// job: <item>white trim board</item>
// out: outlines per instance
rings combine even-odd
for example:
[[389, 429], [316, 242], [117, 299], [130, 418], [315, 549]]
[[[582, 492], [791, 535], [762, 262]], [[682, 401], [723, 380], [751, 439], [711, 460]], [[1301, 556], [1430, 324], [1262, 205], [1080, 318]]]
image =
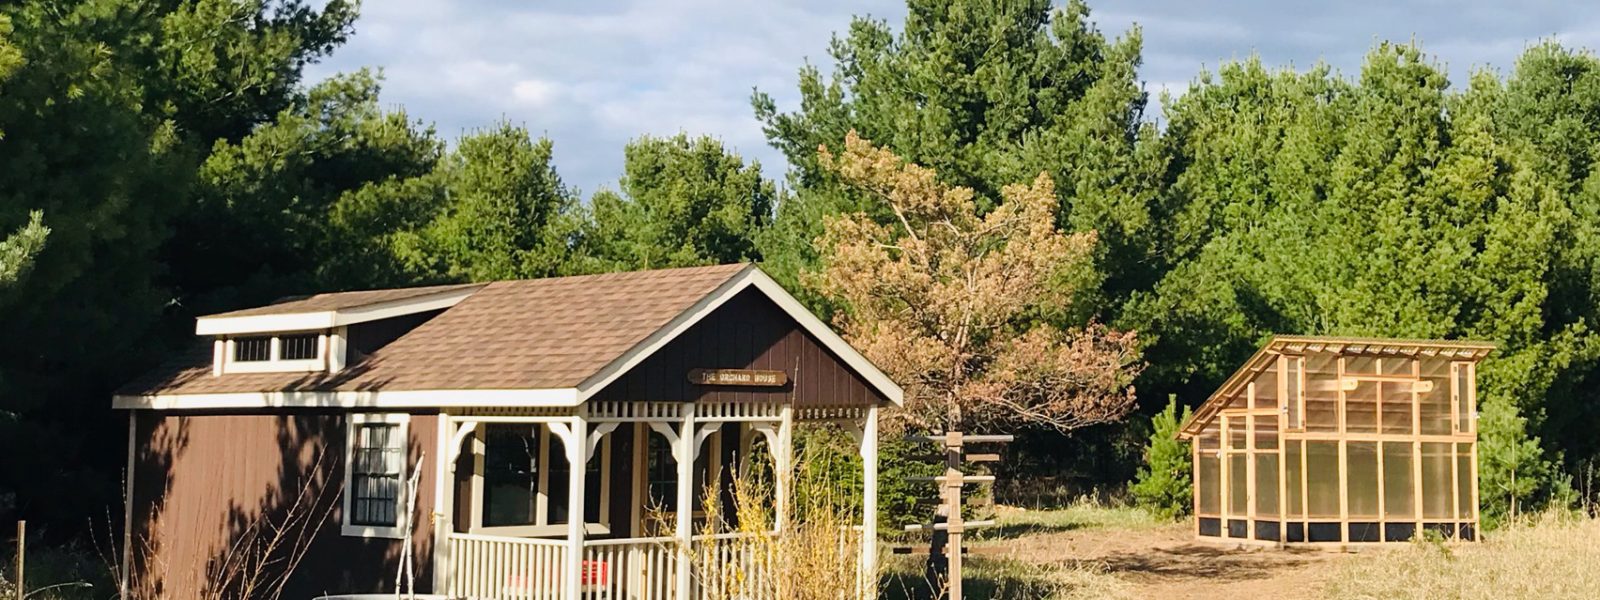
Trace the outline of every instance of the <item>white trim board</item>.
[[310, 391], [151, 395], [118, 395], [113, 397], [113, 408], [171, 410], [194, 409], [259, 408], [426, 408], [451, 407], [573, 407], [579, 404], [575, 388], [559, 389], [490, 390], [349, 391]]
[[483, 286], [451, 290], [409, 298], [335, 310], [263, 315], [200, 317], [196, 319], [196, 335], [226, 335], [268, 333], [309, 330], [321, 330], [452, 307], [480, 290]]

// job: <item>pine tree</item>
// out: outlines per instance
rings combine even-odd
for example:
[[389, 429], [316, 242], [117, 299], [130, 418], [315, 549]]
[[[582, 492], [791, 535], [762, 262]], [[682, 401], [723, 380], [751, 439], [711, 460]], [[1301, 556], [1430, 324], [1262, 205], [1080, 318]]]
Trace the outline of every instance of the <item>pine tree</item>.
[[776, 192], [774, 184], [762, 176], [759, 162], [747, 163], [712, 137], [691, 138], [681, 133], [673, 138], [643, 137], [628, 144], [624, 151], [624, 173], [617, 191], [603, 189], [592, 197], [590, 219], [584, 236], [585, 254], [596, 262], [592, 269], [626, 270], [753, 261], [762, 258], [755, 244], [770, 223]]
[[1179, 414], [1180, 405], [1175, 395], [1169, 397], [1169, 402], [1165, 409], [1151, 417], [1149, 442], [1143, 453], [1144, 465], [1139, 467], [1136, 480], [1129, 489], [1137, 504], [1163, 519], [1173, 519], [1188, 513], [1192, 505], [1192, 459], [1189, 444], [1176, 438], [1180, 426], [1190, 418], [1190, 410], [1186, 405]]
[[[1071, 232], [1096, 231], [1103, 243], [1097, 258], [1105, 285], [1114, 297], [1150, 278], [1158, 265], [1152, 245], [1163, 238], [1159, 195], [1166, 172], [1154, 125], [1143, 120], [1146, 97], [1137, 75], [1143, 36], [1137, 27], [1121, 38], [1109, 39], [1094, 26], [1084, 1], [1072, 0], [1058, 10], [1049, 0], [907, 0], [908, 15], [898, 31], [883, 21], [860, 17], [832, 41], [829, 52], [837, 65], [830, 77], [809, 63], [799, 72], [800, 109], [782, 113], [770, 95], [757, 91], [752, 102], [770, 143], [784, 153], [790, 165], [788, 194], [779, 204], [773, 230], [763, 240], [762, 253], [767, 265], [782, 282], [796, 282], [800, 272], [815, 269], [819, 254], [814, 244], [830, 214], [862, 212], [884, 223], [893, 219], [885, 203], [851, 188], [817, 160], [818, 146], [840, 147], [850, 130], [935, 173], [944, 183], [973, 189], [985, 212], [1004, 186], [1048, 173], [1056, 183], [1057, 221]], [[1102, 295], [1102, 280], [1082, 288], [1087, 299]], [[1087, 313], [1103, 305], [1086, 302], [1079, 306]], [[826, 307], [819, 297], [802, 298]]]

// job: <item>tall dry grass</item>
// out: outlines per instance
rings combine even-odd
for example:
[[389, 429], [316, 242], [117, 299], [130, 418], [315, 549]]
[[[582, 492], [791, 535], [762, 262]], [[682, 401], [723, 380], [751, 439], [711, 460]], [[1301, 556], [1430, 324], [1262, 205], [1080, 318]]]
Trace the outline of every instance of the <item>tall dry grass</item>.
[[1329, 580], [1326, 596], [1340, 598], [1371, 599], [1589, 599], [1600, 598], [1600, 520], [1553, 512], [1509, 524], [1487, 534], [1481, 543], [1416, 542], [1402, 549], [1369, 552], [1348, 561]]
[[704, 523], [696, 530], [698, 540], [689, 550], [698, 597], [707, 600], [742, 600], [754, 598], [792, 600], [847, 600], [862, 597], [876, 598], [876, 573], [863, 575], [859, 567], [862, 551], [858, 527], [860, 511], [849, 495], [819, 483], [827, 479], [808, 475], [810, 468], [803, 463], [789, 488], [790, 518], [781, 532], [774, 531], [776, 498], [771, 480], [758, 473], [745, 472], [734, 478], [730, 492], [731, 513], [715, 483], [708, 484], [702, 505]]

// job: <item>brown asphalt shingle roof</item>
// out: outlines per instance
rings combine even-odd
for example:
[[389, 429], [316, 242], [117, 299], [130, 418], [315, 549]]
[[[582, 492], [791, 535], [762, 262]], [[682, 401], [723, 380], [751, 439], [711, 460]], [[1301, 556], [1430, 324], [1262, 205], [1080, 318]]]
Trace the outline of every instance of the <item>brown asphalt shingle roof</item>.
[[[736, 264], [490, 283], [447, 310], [337, 374], [299, 373], [255, 373], [212, 375], [210, 342], [118, 390], [119, 395], [200, 394], [278, 391], [340, 391], [478, 389], [557, 389], [574, 387], [606, 366], [752, 265]], [[386, 301], [412, 296], [390, 296]], [[368, 294], [403, 290], [379, 290]]]

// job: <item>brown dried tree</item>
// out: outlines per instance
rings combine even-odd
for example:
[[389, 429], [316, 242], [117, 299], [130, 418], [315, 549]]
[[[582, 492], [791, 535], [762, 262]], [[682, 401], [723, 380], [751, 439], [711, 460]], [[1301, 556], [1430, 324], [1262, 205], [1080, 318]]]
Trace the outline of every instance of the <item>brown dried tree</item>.
[[850, 132], [841, 154], [820, 148], [822, 162], [849, 185], [881, 198], [892, 216], [885, 225], [861, 213], [832, 217], [819, 244], [825, 267], [806, 279], [807, 285], [842, 306], [835, 321], [849, 341], [907, 389], [906, 408], [892, 416], [903, 425], [933, 431], [989, 429], [1026, 424], [1046, 425], [1063, 431], [1122, 418], [1134, 405], [1133, 379], [1141, 368], [1134, 331], [1115, 331], [1093, 321], [1073, 328], [1052, 323], [1042, 315], [1065, 315], [1081, 273], [1093, 269], [1095, 233], [1063, 233], [1054, 226], [1058, 202], [1051, 179], [1043, 173], [1029, 185], [1015, 184], [1005, 187], [995, 209], [980, 215], [972, 189], [941, 184], [932, 170], [906, 162]]

